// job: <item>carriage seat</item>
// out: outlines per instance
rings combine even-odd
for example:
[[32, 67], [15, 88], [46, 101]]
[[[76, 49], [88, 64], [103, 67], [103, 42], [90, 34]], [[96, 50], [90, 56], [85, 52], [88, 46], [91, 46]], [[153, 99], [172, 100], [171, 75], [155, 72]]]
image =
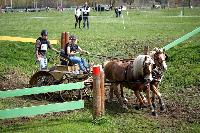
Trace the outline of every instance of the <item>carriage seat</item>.
[[74, 63], [70, 60], [68, 56], [62, 53], [61, 52], [60, 57], [61, 65], [74, 66], [76, 64]]
[[69, 58], [68, 61], [68, 66], [74, 66], [76, 64], [74, 63], [73, 63]]

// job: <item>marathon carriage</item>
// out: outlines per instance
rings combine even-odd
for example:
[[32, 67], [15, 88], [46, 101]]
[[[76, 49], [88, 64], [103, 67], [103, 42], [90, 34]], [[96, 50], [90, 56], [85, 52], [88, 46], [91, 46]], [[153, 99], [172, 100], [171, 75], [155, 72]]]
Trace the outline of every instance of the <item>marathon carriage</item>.
[[[91, 71], [89, 69], [88, 73], [84, 74], [80, 72], [80, 69], [78, 65], [71, 62], [68, 57], [67, 57], [60, 53], [59, 58], [64, 61], [68, 63], [65, 65], [56, 65], [47, 70], [41, 70], [37, 72], [30, 78], [30, 82], [28, 83], [32, 86], [30, 87], [42, 86], [46, 86], [60, 84], [66, 83], [81, 82], [89, 79], [91, 75]], [[82, 97], [88, 97], [92, 96], [90, 94], [91, 83], [89, 82], [84, 82], [85, 86], [86, 87], [81, 90], [62, 91], [54, 93], [50, 93], [40, 94], [34, 95], [36, 99], [41, 100], [49, 100], [53, 98], [60, 98], [64, 101], [69, 100], [78, 99]], [[69, 34], [65, 32], [64, 31], [61, 35], [61, 48], [63, 48], [64, 44], [66, 44], [69, 40]]]
[[[79, 73], [79, 66], [75, 64], [71, 64], [68, 59], [68, 64], [66, 65], [56, 65], [47, 70], [42, 70], [37, 72], [31, 77], [30, 82], [29, 82], [32, 87], [40, 86], [44, 86], [60, 84], [67, 83], [79, 82], [87, 80], [91, 76], [91, 72], [87, 73], [88, 74]], [[83, 98], [84, 97], [90, 97], [91, 82], [85, 82], [85, 88], [79, 91], [78, 90], [66, 91], [62, 91], [54, 93], [50, 93], [40, 94], [34, 95], [36, 99], [41, 100], [49, 100], [53, 98], [61, 98], [63, 101], [77, 99], [81, 98], [81, 94]]]

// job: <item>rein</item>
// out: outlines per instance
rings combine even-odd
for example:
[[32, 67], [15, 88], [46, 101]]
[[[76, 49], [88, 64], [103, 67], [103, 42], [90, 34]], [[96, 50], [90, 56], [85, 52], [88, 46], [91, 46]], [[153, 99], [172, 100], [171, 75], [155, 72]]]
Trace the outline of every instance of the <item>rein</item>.
[[99, 59], [112, 60], [110, 61], [114, 60], [127, 62], [130, 61], [134, 61], [134, 59], [126, 58], [120, 58], [109, 56], [102, 55], [96, 54], [90, 54], [87, 56], [91, 56]]

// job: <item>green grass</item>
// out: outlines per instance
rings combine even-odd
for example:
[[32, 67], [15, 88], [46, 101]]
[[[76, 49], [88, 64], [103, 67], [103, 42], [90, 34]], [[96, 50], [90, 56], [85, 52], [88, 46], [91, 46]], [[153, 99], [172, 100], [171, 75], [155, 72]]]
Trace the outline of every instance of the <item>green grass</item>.
[[[5, 73], [10, 70], [12, 69], [16, 69], [28, 75], [32, 74], [32, 72], [37, 70], [38, 66], [39, 65], [35, 64], [35, 54], [34, 56], [35, 47], [33, 43], [25, 43], [17, 42], [5, 41], [1, 41], [1, 47], [0, 51], [1, 53], [0, 57], [1, 59], [0, 66], [1, 64], [0, 73]], [[48, 56], [53, 58], [57, 55], [55, 53], [51, 52], [50, 52]], [[51, 59], [50, 65], [54, 65], [51, 63], [53, 63]]]
[[[55, 132], [67, 132], [71, 133], [72, 132], [76, 133], [81, 132], [95, 132], [102, 133], [100, 132], [109, 133], [124, 132], [129, 131], [134, 132], [138, 132], [145, 131], [143, 132], [153, 131], [160, 128], [157, 124], [152, 122], [150, 119], [146, 120], [140, 115], [131, 114], [127, 114], [130, 119], [124, 119], [125, 115], [126, 114], [117, 114], [112, 116], [108, 115], [107, 115], [102, 118], [95, 121], [93, 121], [91, 116], [91, 112], [87, 111], [82, 112], [78, 111], [79, 112], [75, 111], [74, 112], [69, 115], [71, 116], [63, 117], [64, 118], [50, 117], [48, 120], [44, 119], [40, 121], [35, 121], [27, 123], [29, 124], [23, 125], [19, 123], [19, 125], [17, 124], [14, 128], [12, 127], [3, 128], [3, 131], [8, 131], [15, 130], [15, 132], [50, 132], [48, 131]], [[48, 129], [49, 130], [44, 131], [44, 129]], [[147, 123], [143, 123], [144, 120]]]
[[169, 54], [168, 71], [166, 72], [163, 84], [166, 88], [166, 89], [170, 89], [170, 87], [169, 86], [173, 87], [171, 89], [178, 88], [194, 86], [198, 86], [200, 82], [200, 55], [199, 50], [200, 52], [200, 46], [199, 48], [200, 43], [198, 41], [199, 35], [195, 37], [194, 38], [187, 42], [182, 44], [182, 45], [175, 47], [171, 49], [167, 52]]
[[[16, 13], [0, 14], [0, 36], [12, 36], [38, 38], [42, 29], [48, 29], [50, 39], [60, 39], [61, 32], [66, 31], [78, 36], [80, 46], [94, 54], [98, 54], [122, 58], [127, 58], [142, 53], [145, 45], [148, 45], [152, 49], [155, 47], [161, 47], [189, 32], [200, 26], [200, 17], [194, 17], [200, 14], [200, 8], [190, 9], [186, 9], [184, 15], [193, 17], [178, 17], [181, 9], [151, 10], [129, 11], [128, 17], [124, 11], [124, 26], [122, 18], [115, 18], [114, 12], [102, 12], [101, 14], [94, 12], [91, 13], [90, 25], [90, 30], [84, 30], [74, 29], [74, 20], [73, 11], [57, 12], [53, 12], [46, 13], [42, 12], [36, 13]], [[167, 122], [151, 117], [149, 113], [145, 110], [137, 111], [133, 109], [127, 112], [122, 112], [118, 105], [106, 106], [106, 114], [101, 120], [92, 121], [91, 107], [87, 107], [82, 110], [69, 113], [62, 116], [50, 115], [47, 118], [38, 116], [25, 123], [19, 121], [14, 124], [0, 126], [0, 132], [76, 132], [112, 132], [110, 133], [129, 132], [199, 132], [200, 128], [198, 123], [189, 123], [185, 121], [180, 121], [176, 122], [176, 119], [167, 119]], [[199, 86], [200, 80], [200, 52], [199, 42], [200, 33], [180, 45], [171, 49], [167, 53], [169, 56], [168, 69], [162, 82], [160, 88], [165, 97], [170, 97], [176, 99], [176, 93], [180, 90], [184, 90], [184, 88], [194, 86]], [[29, 77], [36, 71], [38, 66], [35, 64], [34, 47], [33, 43], [28, 43], [5, 41], [0, 41], [0, 79], [11, 70], [17, 70]], [[0, 100], [0, 108], [14, 108], [23, 105], [29, 105], [30, 101], [25, 99], [13, 98], [15, 99], [8, 99]], [[57, 59], [49, 62], [49, 67], [55, 63], [59, 63], [55, 53], [48, 51], [48, 57]], [[96, 64], [103, 61], [95, 58], [90, 57]], [[194, 102], [197, 106], [199, 102], [197, 97]], [[58, 50], [60, 45], [54, 45]]]

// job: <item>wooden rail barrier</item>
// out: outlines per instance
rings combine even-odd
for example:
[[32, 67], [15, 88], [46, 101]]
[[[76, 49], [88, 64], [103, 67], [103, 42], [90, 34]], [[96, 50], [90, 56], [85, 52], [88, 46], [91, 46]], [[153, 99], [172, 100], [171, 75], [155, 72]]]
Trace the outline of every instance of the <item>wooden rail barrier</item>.
[[[78, 100], [80, 101], [73, 101], [69, 102], [59, 103], [44, 105], [28, 107], [19, 108], [11, 109], [0, 110], [0, 119], [14, 118], [18, 117], [27, 116], [31, 116], [48, 113], [64, 111], [77, 109], [84, 108], [84, 101], [82, 100]], [[78, 82], [76, 83], [61, 84], [57, 85], [45, 86], [29, 88], [12, 90], [4, 91], [0, 91], [0, 98], [6, 98], [20, 96], [26, 95], [37, 94], [43, 93], [60, 91], [64, 90], [68, 90], [79, 89], [84, 88], [84, 83], [82, 82]]]

